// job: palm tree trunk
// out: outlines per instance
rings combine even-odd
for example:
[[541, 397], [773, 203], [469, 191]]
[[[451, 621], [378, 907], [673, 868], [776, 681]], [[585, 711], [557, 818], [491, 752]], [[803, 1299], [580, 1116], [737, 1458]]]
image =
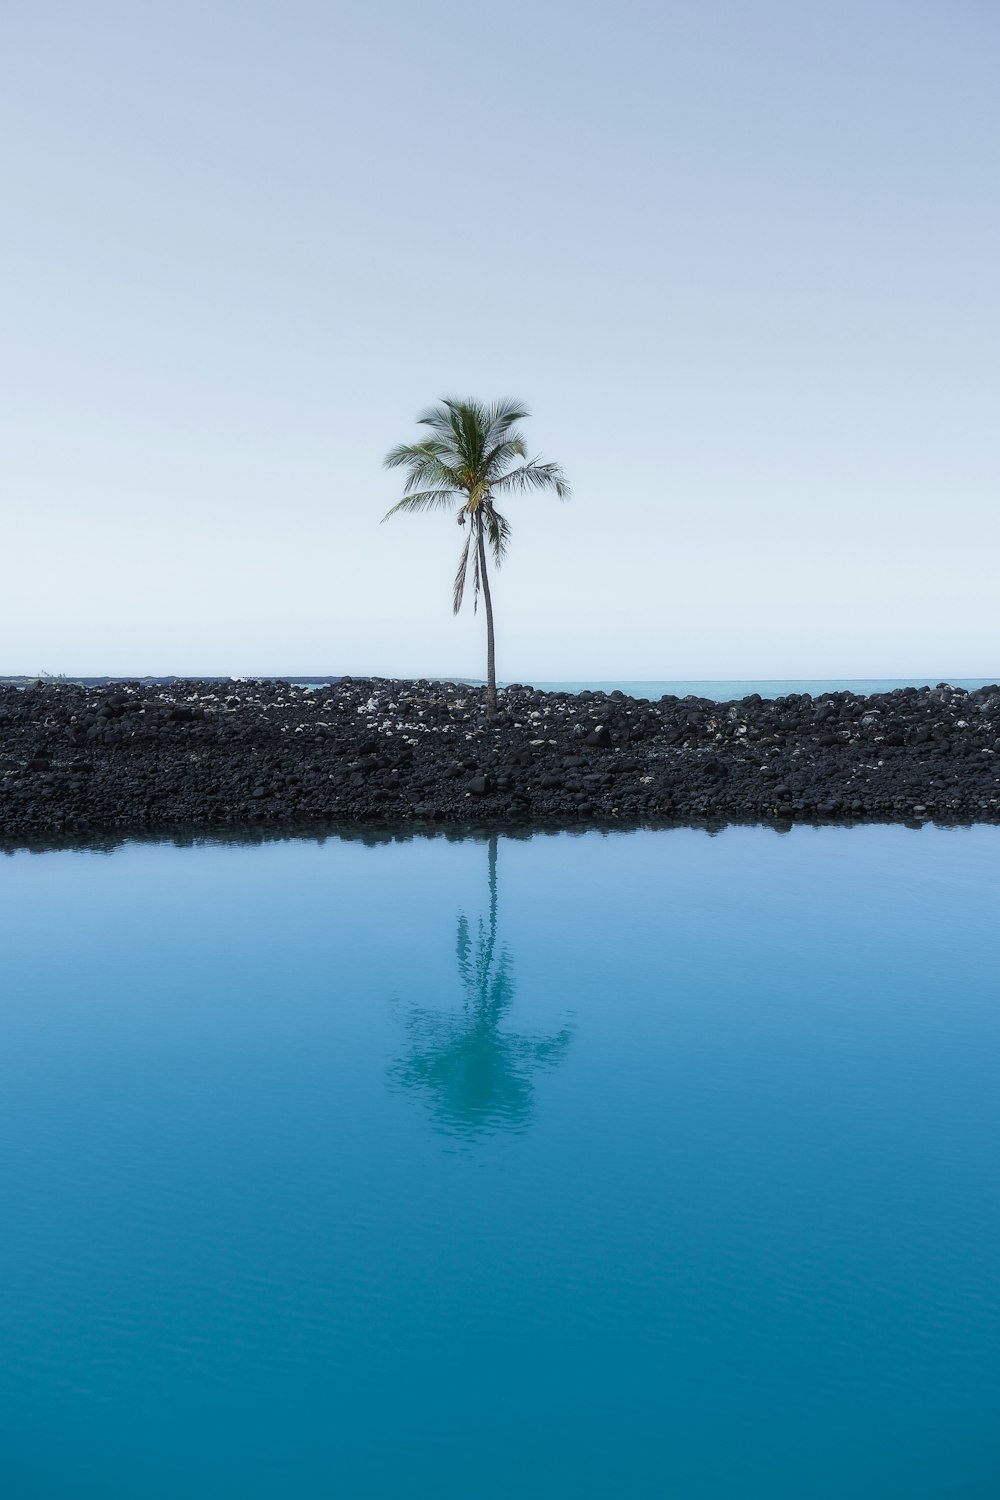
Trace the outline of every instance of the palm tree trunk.
[[487, 716], [493, 718], [497, 712], [497, 696], [495, 666], [495, 647], [492, 603], [487, 571], [487, 560], [482, 521], [481, 517], [477, 517], [477, 545], [481, 580], [487, 624]]

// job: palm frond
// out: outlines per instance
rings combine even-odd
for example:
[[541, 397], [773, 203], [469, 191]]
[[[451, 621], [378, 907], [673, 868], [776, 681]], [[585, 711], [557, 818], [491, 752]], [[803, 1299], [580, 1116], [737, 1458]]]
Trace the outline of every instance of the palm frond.
[[469, 526], [468, 533], [454, 580], [453, 593], [453, 613], [458, 615], [463, 601], [471, 543], [473, 539], [474, 529]]
[[457, 445], [462, 455], [464, 465], [470, 479], [482, 473], [486, 437], [485, 414], [482, 404], [474, 401], [454, 402], [451, 409]]
[[450, 507], [459, 496], [458, 491], [445, 489], [430, 489], [422, 491], [406, 494], [382, 517], [383, 522], [399, 512], [415, 513]]
[[436, 484], [454, 488], [461, 484], [461, 475], [448, 459], [452, 456], [446, 444], [436, 440], [428, 440], [422, 443], [398, 445], [387, 454], [382, 464], [387, 468], [408, 468], [409, 472], [404, 493], [419, 487], [426, 488]]
[[553, 489], [560, 499], [568, 499], [571, 493], [569, 485], [560, 466], [553, 463], [542, 463], [537, 460], [533, 460], [518, 468], [511, 470], [494, 481], [491, 488], [502, 492], [511, 491], [526, 491], [530, 489]]
[[473, 554], [474, 565], [473, 572], [473, 607], [474, 613], [477, 613], [479, 596], [481, 587], [480, 562], [478, 547], [475, 547]]
[[483, 414], [487, 445], [493, 445], [503, 440], [514, 425], [530, 416], [530, 410], [524, 402], [514, 398], [496, 400], [488, 406], [480, 408]]
[[415, 462], [411, 468], [404, 487], [404, 494], [418, 489], [441, 488], [456, 490], [464, 488], [464, 481], [462, 471], [442, 462], [436, 458], [428, 457], [425, 461]]
[[430, 427], [438, 436], [446, 441], [451, 441], [454, 434], [454, 412], [464, 405], [473, 404], [454, 397], [445, 397], [436, 405], [426, 408], [418, 414], [416, 420], [419, 425]]
[[511, 532], [509, 524], [504, 516], [494, 509], [491, 503], [484, 508], [485, 528], [486, 534], [490, 543], [497, 566], [501, 565], [507, 554]]
[[383, 461], [383, 468], [393, 468], [407, 466], [415, 461], [420, 461], [429, 456], [445, 457], [445, 445], [433, 439], [429, 439], [417, 444], [398, 444], [388, 452]]
[[479, 439], [483, 424], [483, 413], [481, 404], [474, 401], [453, 397], [445, 397], [438, 405], [425, 409], [417, 418], [418, 424], [430, 427], [436, 435], [436, 440], [447, 446], [452, 462], [458, 462], [467, 467], [474, 467], [478, 459], [481, 445]]
[[490, 480], [501, 477], [514, 459], [527, 459], [527, 450], [523, 437], [515, 431], [494, 444], [484, 453], [483, 466], [484, 472]]

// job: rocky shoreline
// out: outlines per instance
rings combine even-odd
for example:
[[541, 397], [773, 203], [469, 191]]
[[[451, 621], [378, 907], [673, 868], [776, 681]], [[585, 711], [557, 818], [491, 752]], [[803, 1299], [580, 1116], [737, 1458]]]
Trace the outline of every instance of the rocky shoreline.
[[478, 826], [501, 829], [743, 822], [1000, 822], [1000, 687], [900, 689], [867, 697], [845, 692], [719, 703], [699, 698], [632, 699], [621, 693], [553, 693], [516, 685], [501, 691], [499, 717], [486, 719], [484, 689], [459, 683], [345, 678], [314, 689], [272, 681], [81, 684], [42, 682], [22, 689], [0, 686], [0, 841], [8, 847], [44, 838], [269, 828]]

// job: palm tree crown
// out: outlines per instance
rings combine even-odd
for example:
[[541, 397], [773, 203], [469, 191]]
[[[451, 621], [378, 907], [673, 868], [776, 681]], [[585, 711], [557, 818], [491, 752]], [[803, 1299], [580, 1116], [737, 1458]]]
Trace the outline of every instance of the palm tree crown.
[[398, 513], [456, 508], [458, 524], [470, 526], [454, 581], [453, 605], [456, 615], [461, 607], [471, 560], [474, 608], [482, 591], [486, 608], [488, 644], [487, 703], [490, 714], [496, 710], [492, 607], [487, 569], [486, 542], [498, 567], [504, 561], [510, 538], [510, 525], [496, 506], [497, 497], [535, 489], [552, 489], [559, 498], [567, 498], [571, 492], [559, 465], [528, 458], [527, 446], [517, 424], [530, 415], [524, 403], [512, 399], [486, 404], [477, 401], [446, 398], [417, 417], [418, 423], [430, 429], [432, 434], [422, 442], [398, 445], [387, 454], [384, 467], [408, 470], [403, 496], [383, 519]]

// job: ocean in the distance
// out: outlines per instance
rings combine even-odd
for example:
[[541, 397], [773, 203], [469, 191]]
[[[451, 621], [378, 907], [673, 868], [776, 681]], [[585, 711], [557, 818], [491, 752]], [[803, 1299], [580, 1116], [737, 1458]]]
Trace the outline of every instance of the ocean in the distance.
[[1000, 1493], [1000, 988], [997, 983], [1000, 828], [867, 827], [500, 838], [129, 844], [115, 851], [20, 852], [0, 859], [0, 1494], [13, 1500], [562, 1500], [990, 1500]]
[[[856, 694], [867, 695], [890, 692], [897, 688], [935, 686], [940, 678], [918, 679], [696, 680], [597, 680], [532, 683], [538, 688], [550, 691], [577, 692], [584, 690], [611, 692], [617, 689], [633, 697], [644, 697], [655, 700], [665, 695], [698, 697], [718, 701], [736, 700], [756, 693], [763, 698], [775, 698], [795, 693], [816, 696], [831, 692], [848, 690]], [[971, 690], [1000, 681], [999, 672], [995, 678], [947, 678], [949, 685]]]

